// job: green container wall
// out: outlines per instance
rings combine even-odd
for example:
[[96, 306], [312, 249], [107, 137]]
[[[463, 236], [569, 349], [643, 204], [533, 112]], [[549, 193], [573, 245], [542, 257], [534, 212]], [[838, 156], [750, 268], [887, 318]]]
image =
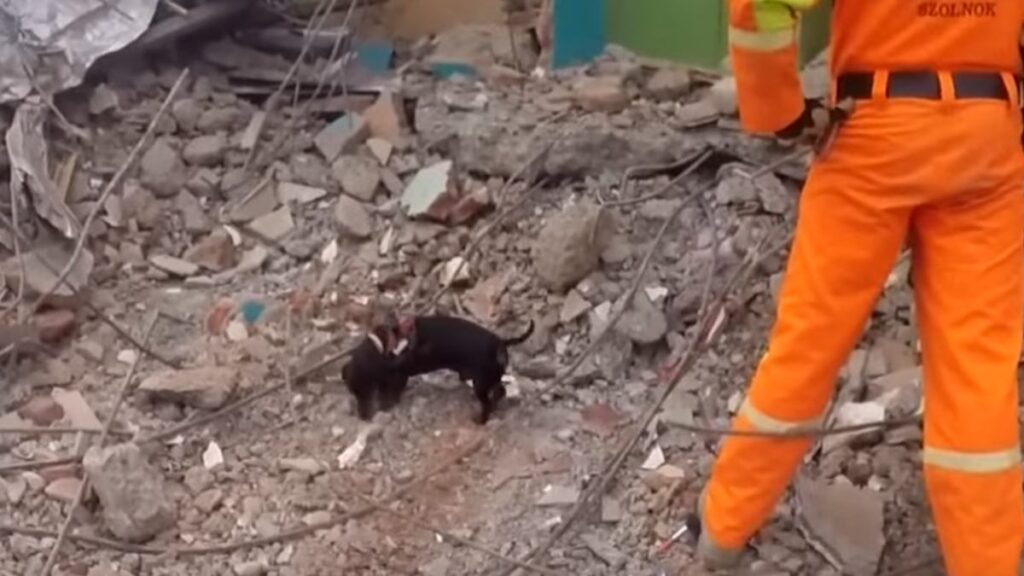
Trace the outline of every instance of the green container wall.
[[[608, 41], [625, 47], [642, 56], [665, 59], [707, 68], [721, 69], [727, 54], [727, 10], [725, 0], [606, 0], [607, 35]], [[800, 31], [800, 65], [806, 64], [828, 45], [831, 1], [826, 0], [804, 15]]]

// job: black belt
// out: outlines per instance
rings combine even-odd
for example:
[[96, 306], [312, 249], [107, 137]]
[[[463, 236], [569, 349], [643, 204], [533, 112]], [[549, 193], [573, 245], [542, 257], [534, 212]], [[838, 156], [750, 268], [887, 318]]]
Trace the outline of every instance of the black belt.
[[[926, 71], [889, 72], [886, 93], [886, 98], [913, 98], [937, 100], [941, 98], [941, 91], [938, 73]], [[1009, 101], [1010, 98], [1001, 74], [989, 72], [957, 72], [951, 74], [955, 99], [995, 99]], [[856, 100], [871, 98], [875, 77], [875, 73], [847, 73], [839, 76], [837, 83], [837, 101], [850, 97]], [[1016, 82], [1020, 87], [1020, 79], [1016, 78]]]

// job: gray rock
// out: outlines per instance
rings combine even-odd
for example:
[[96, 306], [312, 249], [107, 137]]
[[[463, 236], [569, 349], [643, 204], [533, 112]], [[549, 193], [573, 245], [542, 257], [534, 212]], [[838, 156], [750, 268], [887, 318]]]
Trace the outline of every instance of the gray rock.
[[309, 186], [323, 188], [328, 188], [331, 183], [331, 171], [327, 164], [318, 156], [312, 154], [300, 153], [291, 156], [288, 165], [293, 175], [297, 182]]
[[572, 487], [555, 485], [549, 487], [538, 501], [538, 506], [567, 506], [575, 504], [578, 501], [580, 494], [579, 490]]
[[419, 571], [422, 576], [448, 576], [450, 572], [451, 562], [447, 557], [441, 556], [424, 565], [419, 568]]
[[245, 117], [245, 113], [237, 108], [231, 107], [213, 108], [202, 113], [197, 122], [198, 129], [203, 132], [214, 132], [224, 130], [233, 130], [241, 125]]
[[561, 311], [559, 315], [559, 320], [563, 325], [571, 322], [584, 314], [591, 308], [591, 304], [585, 300], [579, 292], [575, 290], [571, 290], [567, 295], [563, 303]]
[[99, 84], [94, 89], [89, 101], [89, 113], [95, 115], [101, 115], [107, 111], [116, 110], [119, 106], [119, 99], [117, 93], [105, 84]]
[[795, 198], [774, 173], [769, 172], [755, 179], [754, 184], [757, 190], [759, 200], [765, 212], [782, 215], [791, 211], [795, 203]]
[[686, 95], [690, 90], [691, 83], [690, 72], [687, 68], [679, 66], [667, 66], [657, 70], [648, 81], [646, 87], [646, 92], [652, 97], [659, 100], [677, 100]]
[[[498, 177], [511, 177], [539, 152], [539, 142], [555, 142], [546, 157], [537, 163], [536, 170], [556, 179], [598, 175], [605, 173], [619, 174], [629, 166], [665, 162], [697, 149], [703, 142], [668, 126], [646, 125], [643, 130], [615, 128], [604, 114], [589, 114], [570, 123], [543, 124], [520, 105], [513, 109], [495, 100], [485, 113], [452, 112], [437, 98], [420, 98], [415, 116], [416, 129], [426, 141], [439, 140], [450, 134], [456, 134], [453, 153], [460, 172], [486, 173]], [[391, 166], [395, 166], [396, 157], [392, 157]]]
[[369, 136], [369, 125], [362, 116], [354, 113], [339, 117], [321, 130], [314, 139], [314, 143], [327, 161], [332, 163], [340, 154], [351, 152]]
[[714, 104], [708, 100], [700, 100], [700, 101], [689, 103], [677, 109], [675, 115], [681, 125], [688, 128], [700, 126], [713, 123], [719, 118], [720, 114]]
[[169, 197], [175, 195], [184, 185], [187, 180], [187, 170], [179, 152], [175, 149], [163, 138], [158, 138], [143, 155], [140, 161], [141, 175], [141, 182], [156, 195], [160, 197]]
[[744, 203], [756, 201], [759, 195], [755, 182], [740, 172], [752, 173], [755, 169], [742, 164], [731, 163], [722, 166], [718, 172], [719, 181], [715, 191], [716, 200], [721, 204]]
[[668, 327], [666, 318], [663, 312], [651, 302], [643, 290], [638, 290], [633, 299], [632, 306], [626, 310], [615, 326], [615, 330], [639, 344], [652, 344], [658, 342], [665, 336]]
[[700, 406], [699, 400], [695, 394], [682, 390], [677, 386], [667, 398], [659, 417], [664, 421], [670, 424], [694, 425], [694, 415]]
[[368, 202], [372, 200], [381, 180], [380, 171], [377, 161], [373, 159], [354, 155], [343, 155], [334, 162], [331, 167], [332, 174], [344, 192], [361, 201]]
[[182, 217], [183, 223], [186, 230], [191, 233], [202, 233], [207, 232], [213, 228], [213, 220], [209, 217], [197, 198], [187, 191], [182, 190], [175, 199], [175, 205]]
[[91, 567], [85, 576], [132, 576], [129, 572], [124, 571], [117, 568], [112, 564], [108, 562], [104, 562]]
[[193, 98], [185, 98], [176, 101], [172, 104], [171, 113], [173, 117], [177, 122], [179, 127], [188, 132], [194, 131], [203, 112], [202, 107], [199, 101]]
[[550, 218], [541, 231], [533, 248], [534, 265], [540, 280], [545, 287], [552, 291], [563, 292], [581, 280], [597, 268], [601, 253], [614, 233], [614, 224], [608, 212], [587, 200], [564, 209]]
[[28, 489], [28, 483], [23, 477], [12, 477], [4, 482], [6, 490], [6, 499], [12, 504], [20, 504]]
[[259, 561], [249, 561], [236, 564], [233, 567], [233, 572], [238, 576], [262, 576], [268, 572], [268, 567], [263, 563]]
[[44, 493], [51, 498], [64, 502], [73, 502], [81, 488], [82, 481], [78, 478], [72, 477], [66, 477], [62, 478], [58, 478], [49, 483], [45, 488]]
[[272, 241], [276, 241], [281, 239], [289, 233], [295, 226], [290, 208], [286, 205], [273, 212], [258, 217], [248, 224], [248, 228], [261, 237]]
[[151, 255], [149, 261], [154, 267], [174, 275], [184, 277], [190, 276], [196, 274], [199, 270], [199, 266], [196, 264], [183, 259], [161, 254]]
[[735, 78], [731, 77], [725, 77], [715, 82], [711, 87], [708, 93], [708, 98], [720, 113], [726, 115], [736, 115], [738, 111], [737, 91]]
[[143, 542], [174, 526], [176, 522], [176, 508], [166, 492], [163, 479], [158, 470], [149, 464], [138, 447], [130, 442], [101, 449], [93, 447], [84, 455], [83, 464], [103, 509], [103, 518], [108, 529], [120, 539], [131, 542]]
[[139, 391], [153, 399], [182, 403], [199, 409], [214, 410], [224, 405], [236, 387], [240, 374], [237, 369], [226, 367], [215, 367], [211, 366], [178, 370], [165, 370], [148, 376], [138, 387]]
[[[623, 377], [630, 363], [633, 352], [633, 341], [613, 329], [606, 334], [603, 340], [581, 366], [579, 371], [581, 375], [601, 376], [610, 381], [617, 381]], [[597, 328], [601, 325], [592, 319], [590, 339], [597, 338]]]
[[373, 228], [371, 216], [361, 203], [354, 199], [347, 196], [340, 196], [335, 206], [334, 211], [336, 220], [341, 231], [348, 236], [362, 240], [370, 237]]
[[875, 574], [886, 542], [884, 533], [883, 500], [879, 494], [869, 489], [859, 489], [848, 483], [840, 481], [830, 485], [822, 481], [814, 481], [800, 475], [795, 482], [795, 495], [800, 514], [800, 527], [810, 544], [845, 574], [853, 576], [870, 576]]
[[627, 559], [624, 554], [608, 543], [607, 539], [599, 537], [597, 534], [586, 534], [579, 537], [580, 539], [589, 550], [602, 561], [614, 570], [619, 570], [625, 563]]
[[189, 164], [201, 166], [211, 166], [216, 165], [222, 162], [228, 147], [228, 143], [226, 137], [220, 133], [213, 135], [205, 135], [194, 138], [187, 144], [183, 152], [184, 160]]

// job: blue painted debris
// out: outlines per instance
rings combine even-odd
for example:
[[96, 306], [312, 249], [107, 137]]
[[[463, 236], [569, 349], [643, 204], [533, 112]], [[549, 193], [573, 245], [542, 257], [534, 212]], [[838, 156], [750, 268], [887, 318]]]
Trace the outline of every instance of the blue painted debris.
[[392, 67], [394, 52], [393, 44], [389, 41], [385, 40], [364, 40], [357, 43], [354, 48], [357, 55], [356, 60], [360, 66], [370, 72], [383, 75], [390, 71]]
[[257, 299], [250, 298], [243, 301], [239, 307], [239, 308], [243, 321], [250, 326], [256, 323], [262, 316], [266, 308], [265, 303]]
[[555, 69], [588, 63], [602, 54], [606, 45], [605, 29], [606, 30], [605, 0], [555, 0], [553, 8], [553, 36], [552, 65]]
[[449, 78], [457, 75], [461, 75], [470, 78], [477, 78], [479, 75], [476, 69], [470, 64], [462, 62], [435, 62], [431, 64], [431, 72], [436, 76], [443, 78]]

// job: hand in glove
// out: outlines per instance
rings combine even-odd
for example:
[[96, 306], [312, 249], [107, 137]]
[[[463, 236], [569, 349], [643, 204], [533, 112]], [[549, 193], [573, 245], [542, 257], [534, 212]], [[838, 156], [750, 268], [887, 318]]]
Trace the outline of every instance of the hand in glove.
[[849, 99], [839, 102], [835, 108], [827, 108], [819, 101], [805, 98], [805, 106], [803, 112], [795, 121], [775, 134], [777, 138], [788, 144], [800, 144], [813, 146], [816, 152], [820, 152], [828, 145], [836, 127], [847, 118], [852, 111], [853, 105], [853, 100]]

